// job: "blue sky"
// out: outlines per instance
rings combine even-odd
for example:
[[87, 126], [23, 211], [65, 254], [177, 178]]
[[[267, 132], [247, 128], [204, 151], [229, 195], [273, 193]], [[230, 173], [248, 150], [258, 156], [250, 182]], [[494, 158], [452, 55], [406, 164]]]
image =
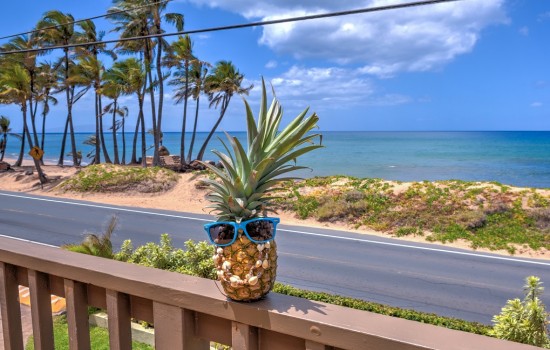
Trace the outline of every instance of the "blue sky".
[[[550, 130], [550, 50], [547, 42], [550, 35], [550, 0], [464, 0], [459, 2], [310, 21], [298, 23], [193, 35], [195, 53], [200, 58], [212, 63], [224, 59], [232, 61], [246, 77], [246, 83], [256, 86], [248, 98], [253, 106], [257, 106], [259, 82], [262, 76], [272, 83], [285, 110], [285, 118], [290, 119], [307, 106], [320, 115], [320, 130]], [[168, 7], [168, 12], [179, 12], [185, 15], [185, 29], [189, 30], [222, 25], [407, 2], [400, 0], [328, 0], [304, 1], [274, 0], [269, 2], [246, 0], [173, 0]], [[112, 4], [107, 0], [86, 1], [62, 0], [22, 0], [3, 4], [3, 19], [0, 23], [0, 37], [32, 29], [43, 13], [52, 9], [70, 13], [77, 19], [103, 14]], [[76, 132], [93, 131], [93, 97], [91, 93], [75, 105]], [[220, 130], [239, 131], [245, 127], [243, 102], [237, 97], [232, 100], [229, 111]], [[182, 105], [175, 105], [167, 92], [164, 126], [165, 131], [180, 131]], [[60, 104], [52, 109], [47, 122], [47, 131], [54, 132], [61, 131], [65, 115], [63, 96], [59, 95]], [[214, 122], [218, 112], [204, 104], [198, 129], [207, 131]], [[21, 129], [20, 111], [12, 106], [0, 106], [0, 114], [10, 116], [14, 132]], [[132, 124], [137, 112], [137, 102], [129, 97], [122, 102], [130, 108]], [[96, 20], [97, 28], [109, 31], [113, 26], [105, 20]], [[106, 38], [117, 38], [112, 32]]]

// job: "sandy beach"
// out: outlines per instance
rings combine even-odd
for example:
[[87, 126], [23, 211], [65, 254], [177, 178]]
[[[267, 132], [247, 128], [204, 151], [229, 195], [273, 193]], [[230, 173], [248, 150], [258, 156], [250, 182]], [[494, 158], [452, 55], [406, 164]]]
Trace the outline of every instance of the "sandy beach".
[[[30, 161], [25, 160], [22, 167], [16, 168], [8, 172], [0, 172], [0, 190], [61, 198], [75, 199], [107, 204], [160, 209], [190, 213], [208, 214], [208, 209], [204, 208], [209, 204], [205, 199], [207, 191], [195, 185], [202, 179], [203, 175], [188, 173], [179, 174], [179, 182], [170, 190], [159, 194], [128, 192], [120, 193], [87, 193], [67, 192], [60, 189], [56, 186], [81, 170], [71, 166], [60, 167], [52, 164], [43, 165], [44, 172], [51, 181], [42, 188], [41, 187], [35, 170], [32, 175], [25, 175], [26, 170], [34, 169]], [[342, 222], [336, 223], [319, 222], [314, 219], [303, 220], [296, 217], [294, 213], [282, 211], [278, 213], [282, 223], [308, 227], [320, 227], [325, 229], [342, 230], [358, 233], [387, 237], [393, 237], [387, 233], [362, 228], [356, 229]], [[404, 241], [420, 242], [444, 247], [448, 246], [471, 250], [468, 241], [457, 241], [443, 245], [439, 243], [430, 243], [421, 236], [407, 236], [398, 238]], [[515, 257], [524, 257], [550, 260], [550, 251], [543, 249], [536, 251], [528, 248], [518, 247]], [[510, 256], [507, 251], [491, 251], [487, 249], [476, 249], [477, 252], [486, 252]], [[403, 183], [397, 187], [402, 189], [409, 184]], [[5, 159], [8, 163], [13, 164], [15, 160]]]

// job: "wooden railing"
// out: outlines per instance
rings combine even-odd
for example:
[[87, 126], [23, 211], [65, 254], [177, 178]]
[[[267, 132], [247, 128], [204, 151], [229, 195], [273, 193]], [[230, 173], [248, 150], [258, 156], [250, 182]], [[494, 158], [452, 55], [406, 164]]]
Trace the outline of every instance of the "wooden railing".
[[155, 349], [208, 349], [210, 341], [230, 345], [235, 349], [279, 349], [284, 350], [303, 349], [314, 350], [325, 349], [370, 349], [374, 350], [453, 349], [536, 349], [532, 347], [420, 323], [272, 293], [262, 301], [251, 303], [240, 303], [227, 300], [219, 291], [214, 281], [66, 251], [56, 248], [0, 237], [0, 305], [5, 350], [23, 350], [20, 309], [18, 301], [18, 285], [28, 286], [31, 294], [31, 310], [35, 349], [53, 349], [53, 331], [49, 294], [66, 297], [70, 349], [90, 350], [90, 340], [87, 307], [94, 306], [107, 310], [110, 349], [131, 349], [130, 319], [134, 318], [155, 324]]

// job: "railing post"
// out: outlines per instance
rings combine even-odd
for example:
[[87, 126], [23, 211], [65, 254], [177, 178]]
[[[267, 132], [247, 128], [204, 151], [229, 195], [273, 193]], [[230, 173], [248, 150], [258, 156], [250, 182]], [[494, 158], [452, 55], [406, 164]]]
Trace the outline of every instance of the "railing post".
[[200, 339], [195, 336], [195, 324], [194, 313], [189, 310], [185, 310], [178, 307], [157, 302], [153, 302], [153, 312], [155, 331], [155, 348], [158, 350], [168, 350], [177, 349], [192, 350], [209, 349], [209, 342], [205, 340]]
[[130, 303], [129, 296], [126, 294], [111, 290], [106, 290], [106, 300], [108, 316], [109, 340], [111, 350], [131, 350], [131, 327], [130, 323], [131, 319], [130, 314]]
[[34, 348], [37, 350], [47, 350], [54, 349], [53, 328], [53, 324], [51, 308], [51, 296], [49, 282], [49, 278], [47, 274], [33, 270], [28, 270], [31, 309], [34, 344]]
[[232, 348], [234, 349], [259, 350], [258, 334], [258, 328], [245, 324], [234, 321], [232, 321]]
[[64, 281], [64, 287], [67, 310], [67, 317], [69, 340], [69, 348], [72, 350], [90, 350], [90, 340], [89, 325], [87, 307], [87, 289], [85, 284], [66, 279]]
[[15, 266], [0, 262], [0, 305], [4, 346], [6, 350], [23, 350], [23, 341], [20, 306], [18, 299], [18, 295], [17, 270]]

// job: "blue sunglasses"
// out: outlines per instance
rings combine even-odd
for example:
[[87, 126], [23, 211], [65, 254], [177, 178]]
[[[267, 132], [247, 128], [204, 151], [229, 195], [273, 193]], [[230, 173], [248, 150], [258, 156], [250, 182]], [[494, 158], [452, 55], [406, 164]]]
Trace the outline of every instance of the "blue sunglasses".
[[245, 235], [254, 243], [259, 244], [267, 242], [275, 238], [276, 227], [280, 220], [279, 218], [256, 218], [239, 223], [233, 222], [215, 222], [204, 225], [204, 228], [212, 244], [222, 247], [230, 245], [236, 241], [238, 234], [238, 230], [242, 229]]

